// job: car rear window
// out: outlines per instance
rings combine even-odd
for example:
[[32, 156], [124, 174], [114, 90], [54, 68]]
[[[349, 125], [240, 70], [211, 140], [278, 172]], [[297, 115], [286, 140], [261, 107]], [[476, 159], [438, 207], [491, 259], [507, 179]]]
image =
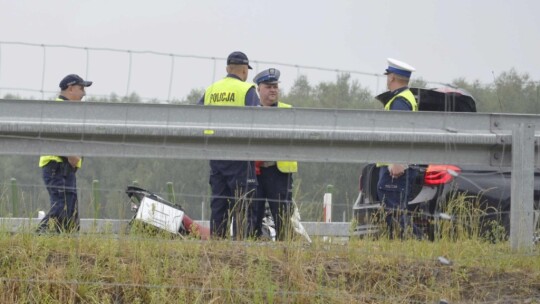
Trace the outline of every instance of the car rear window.
[[441, 92], [435, 89], [410, 88], [417, 100], [419, 108], [419, 111], [431, 111], [454, 112], [476, 112], [476, 106], [474, 98], [469, 95], [462, 94], [457, 90], [454, 89], [450, 90], [445, 90], [445, 92]]

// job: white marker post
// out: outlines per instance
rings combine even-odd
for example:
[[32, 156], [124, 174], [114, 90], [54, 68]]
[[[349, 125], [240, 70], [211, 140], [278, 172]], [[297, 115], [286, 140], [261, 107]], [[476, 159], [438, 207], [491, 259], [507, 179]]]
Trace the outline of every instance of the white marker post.
[[[331, 223], [332, 221], [332, 192], [333, 186], [331, 185], [327, 185], [326, 193], [324, 194], [323, 199], [323, 217], [324, 223]], [[330, 239], [324, 235], [323, 240], [323, 241], [327, 241]]]

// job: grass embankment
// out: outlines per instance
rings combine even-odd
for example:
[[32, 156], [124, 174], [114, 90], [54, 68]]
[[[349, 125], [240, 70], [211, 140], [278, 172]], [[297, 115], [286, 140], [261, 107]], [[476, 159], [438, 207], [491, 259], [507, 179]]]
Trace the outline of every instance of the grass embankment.
[[[444, 298], [451, 303], [540, 303], [540, 258], [538, 245], [531, 254], [512, 253], [507, 242], [495, 244], [472, 239], [455, 241], [449, 240], [430, 241], [351, 240], [345, 244], [331, 244], [316, 240], [310, 245], [297, 241], [281, 243], [179, 240], [161, 236], [80, 234], [76, 235], [36, 235], [22, 232], [15, 234], [4, 232], [0, 234], [0, 303], [427, 303], [434, 303]], [[441, 263], [439, 256], [448, 259], [450, 264]]]

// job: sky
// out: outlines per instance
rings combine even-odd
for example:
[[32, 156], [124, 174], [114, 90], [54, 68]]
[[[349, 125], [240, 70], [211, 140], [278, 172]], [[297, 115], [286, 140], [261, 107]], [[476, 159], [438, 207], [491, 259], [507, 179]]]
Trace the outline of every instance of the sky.
[[[0, 0], [0, 97], [12, 92], [51, 99], [61, 78], [70, 73], [76, 73], [95, 82], [87, 91], [88, 95], [107, 95], [113, 92], [121, 96], [135, 92], [144, 97], [165, 100], [185, 97], [192, 88], [203, 88], [225, 75], [225, 59], [231, 51], [243, 50], [254, 64], [249, 80], [260, 70], [274, 66], [281, 70], [281, 87], [286, 93], [299, 75], [306, 75], [311, 84], [336, 80], [336, 71], [353, 71], [352, 77], [375, 94], [385, 91], [384, 78], [372, 75], [384, 73], [388, 57], [404, 61], [417, 68], [413, 75], [429, 82], [448, 83], [458, 78], [490, 84], [497, 75], [513, 68], [518, 72], [529, 74], [533, 80], [540, 81], [540, 0], [501, 1], [497, 0], [408, 1], [392, 0], [363, 1], [359, 0], [305, 1], [201, 0], [197, 1], [169, 0], [140, 1], [136, 0], [46, 0]], [[182, 56], [154, 55], [138, 51], [148, 51]], [[327, 71], [305, 67], [317, 67], [331, 70]]]

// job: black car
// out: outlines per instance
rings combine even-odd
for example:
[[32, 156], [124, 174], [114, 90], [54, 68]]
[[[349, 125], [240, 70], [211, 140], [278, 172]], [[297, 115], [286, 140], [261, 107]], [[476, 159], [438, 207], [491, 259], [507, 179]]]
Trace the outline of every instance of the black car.
[[[462, 166], [458, 164], [424, 164], [415, 166], [419, 172], [413, 185], [408, 204], [408, 210], [415, 225], [422, 230], [425, 236], [434, 239], [437, 231], [437, 224], [446, 221], [468, 221], [462, 217], [458, 218], [456, 208], [450, 207], [452, 201], [460, 200], [476, 211], [478, 228], [480, 234], [493, 236], [494, 227], [499, 228], [498, 238], [507, 236], [510, 228], [510, 206], [511, 168], [503, 169], [481, 166]], [[356, 222], [355, 235], [378, 235], [381, 227], [380, 222], [381, 205], [377, 195], [377, 183], [380, 169], [374, 164], [368, 164], [362, 170], [359, 183], [359, 194], [353, 206], [353, 215]], [[476, 112], [476, 103], [473, 97], [464, 90], [446, 87], [444, 88], [430, 89], [410, 88], [417, 100], [420, 111], [471, 112]], [[538, 220], [540, 213], [540, 171], [535, 169], [534, 203], [535, 217], [535, 227], [538, 232]], [[463, 223], [466, 227], [470, 223]]]

